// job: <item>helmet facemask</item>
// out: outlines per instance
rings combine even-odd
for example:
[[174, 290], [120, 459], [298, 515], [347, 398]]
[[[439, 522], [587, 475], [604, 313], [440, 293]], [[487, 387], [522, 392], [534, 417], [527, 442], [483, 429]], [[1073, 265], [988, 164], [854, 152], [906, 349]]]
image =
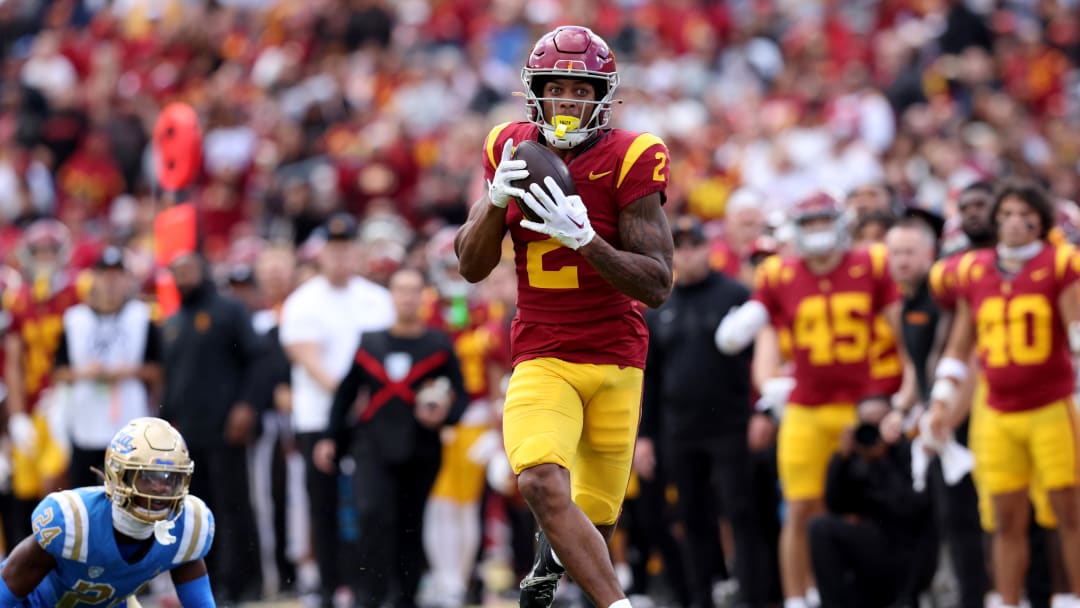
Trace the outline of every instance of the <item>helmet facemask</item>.
[[[570, 149], [586, 141], [599, 131], [608, 127], [611, 117], [611, 106], [614, 100], [614, 92], [619, 83], [618, 74], [576, 69], [544, 69], [527, 67], [522, 70], [521, 80], [525, 86], [526, 107], [528, 120], [540, 128], [549, 143], [558, 149]], [[590, 100], [544, 97], [543, 88], [549, 81], [560, 78], [590, 81], [596, 91], [596, 99]], [[554, 109], [560, 101], [568, 101], [580, 105], [581, 113], [577, 116], [557, 115], [548, 117], [543, 110], [549, 105]], [[590, 106], [593, 110], [587, 121], [581, 121]]]
[[[794, 223], [796, 248], [801, 256], [806, 257], [822, 256], [847, 247], [847, 232], [841, 215], [828, 213], [823, 213], [802, 217]], [[831, 226], [807, 230], [806, 224], [826, 219], [831, 222]]]

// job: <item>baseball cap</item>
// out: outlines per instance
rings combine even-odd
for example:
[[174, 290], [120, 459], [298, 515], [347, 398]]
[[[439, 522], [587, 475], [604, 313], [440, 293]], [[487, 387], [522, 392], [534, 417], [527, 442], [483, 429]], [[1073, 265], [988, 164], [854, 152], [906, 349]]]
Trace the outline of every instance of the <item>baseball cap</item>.
[[354, 240], [357, 236], [358, 232], [357, 222], [353, 216], [347, 213], [335, 213], [324, 223], [324, 228], [327, 241], [339, 241], [343, 240], [348, 241]]
[[114, 269], [125, 270], [124, 257], [123, 252], [120, 248], [113, 246], [109, 246], [103, 250], [95, 262], [94, 268], [98, 270]]
[[915, 205], [909, 205], [904, 208], [902, 215], [904, 217], [917, 218], [928, 224], [939, 241], [942, 237], [944, 232], [945, 222], [944, 218], [934, 211]]
[[687, 241], [692, 245], [700, 245], [706, 242], [705, 234], [702, 226], [699, 220], [691, 216], [683, 216], [674, 220], [671, 227], [673, 241], [676, 247], [679, 247], [681, 242]]

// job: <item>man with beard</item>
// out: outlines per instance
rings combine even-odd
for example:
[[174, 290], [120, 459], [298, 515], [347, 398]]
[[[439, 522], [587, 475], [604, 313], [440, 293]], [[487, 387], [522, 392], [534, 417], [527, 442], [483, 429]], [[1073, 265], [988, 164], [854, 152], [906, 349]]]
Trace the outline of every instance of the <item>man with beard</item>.
[[210, 281], [204, 259], [195, 252], [177, 257], [169, 265], [182, 300], [179, 311], [165, 322], [163, 334], [163, 365], [165, 377], [161, 414], [186, 437], [192, 458], [203, 464], [191, 481], [192, 492], [204, 498], [216, 516], [219, 527], [214, 550], [207, 560], [212, 578], [223, 601], [232, 603], [247, 591], [258, 589], [258, 575], [251, 575], [259, 559], [248, 492], [247, 447], [255, 436], [257, 415], [249, 396], [252, 390], [250, 378], [260, 351], [249, 315], [241, 303], [218, 292]]

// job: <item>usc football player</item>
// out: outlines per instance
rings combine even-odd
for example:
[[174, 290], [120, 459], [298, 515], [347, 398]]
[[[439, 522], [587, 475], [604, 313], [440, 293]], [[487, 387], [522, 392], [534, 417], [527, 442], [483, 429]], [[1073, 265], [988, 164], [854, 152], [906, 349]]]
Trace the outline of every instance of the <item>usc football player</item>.
[[[786, 608], [806, 606], [813, 587], [809, 557], [808, 522], [824, 510], [823, 499], [827, 463], [838, 446], [842, 431], [856, 422], [856, 403], [873, 390], [869, 379], [874, 320], [879, 314], [888, 319], [896, 336], [898, 290], [888, 274], [883, 248], [850, 250], [840, 204], [826, 193], [818, 193], [796, 203], [792, 216], [797, 256], [769, 258], [760, 266], [752, 299], [726, 316], [716, 332], [717, 345], [723, 352], [736, 353], [747, 347], [767, 324], [790, 337], [790, 354], [793, 365], [792, 378], [775, 378], [761, 384], [764, 402], [784, 407], [778, 435], [778, 471], [787, 511], [781, 534], [781, 574]], [[781, 360], [780, 352], [756, 353], [766, 360]], [[777, 349], [777, 340], [768, 340], [755, 347]]]
[[[521, 584], [520, 606], [549, 607], [564, 567], [598, 607], [629, 606], [613, 570], [605, 541], [614, 530], [628, 482], [637, 428], [648, 333], [636, 300], [655, 308], [667, 298], [672, 286], [672, 237], [662, 208], [668, 178], [669, 152], [659, 136], [610, 128], [611, 108], [619, 79], [614, 56], [607, 44], [586, 27], [562, 26], [544, 35], [535, 45], [522, 71], [528, 120], [496, 125], [486, 138], [482, 158], [489, 185], [487, 198], [475, 204], [455, 240], [461, 275], [471, 282], [485, 278], [501, 259], [503, 237], [508, 231], [513, 241], [518, 278], [518, 307], [510, 335], [513, 369], [504, 405], [504, 444], [520, 489], [541, 527], [535, 566]], [[574, 180], [577, 195], [564, 193], [552, 178], [531, 186], [528, 192], [511, 184], [530, 175], [525, 161], [512, 159], [514, 142], [537, 140], [564, 159]], [[517, 205], [509, 204], [516, 197], [534, 211], [542, 221], [526, 221]]]
[[1054, 206], [1045, 192], [1034, 183], [1018, 181], [1008, 182], [996, 193], [991, 212], [998, 238], [996, 247], [966, 252], [955, 266], [956, 311], [950, 338], [936, 372], [931, 398], [930, 424], [935, 436], [944, 437], [951, 433], [961, 407], [958, 388], [968, 376], [968, 358], [975, 353], [987, 388], [976, 393], [972, 410], [978, 413], [978, 424], [972, 422], [970, 444], [974, 454], [980, 490], [990, 494], [993, 513], [992, 559], [994, 584], [1005, 607], [1018, 606], [1028, 565], [1029, 488], [1037, 480], [1046, 491], [1056, 520], [1070, 591], [1080, 593], [1080, 478], [1078, 472], [1076, 411], [1072, 396], [1075, 385], [1072, 356], [1080, 350], [1080, 257], [1071, 245], [1054, 245], [1048, 239], [1054, 224]]

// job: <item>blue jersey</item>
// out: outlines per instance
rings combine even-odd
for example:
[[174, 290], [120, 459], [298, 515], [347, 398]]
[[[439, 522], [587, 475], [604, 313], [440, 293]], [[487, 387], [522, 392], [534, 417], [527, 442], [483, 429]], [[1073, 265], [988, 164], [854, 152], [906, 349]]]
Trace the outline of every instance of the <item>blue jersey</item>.
[[25, 600], [24, 605], [36, 608], [60, 606], [71, 608], [82, 606], [109, 607], [124, 607], [128, 597], [153, 578], [182, 564], [203, 558], [210, 548], [214, 533], [214, 518], [204, 502], [191, 494], [185, 498], [184, 507], [171, 532], [178, 542], [166, 546], [154, 540], [149, 552], [131, 564], [122, 557], [115, 538], [112, 522], [112, 504], [102, 486], [52, 493], [40, 502], [33, 513], [33, 531], [38, 544], [56, 559], [57, 565]]

